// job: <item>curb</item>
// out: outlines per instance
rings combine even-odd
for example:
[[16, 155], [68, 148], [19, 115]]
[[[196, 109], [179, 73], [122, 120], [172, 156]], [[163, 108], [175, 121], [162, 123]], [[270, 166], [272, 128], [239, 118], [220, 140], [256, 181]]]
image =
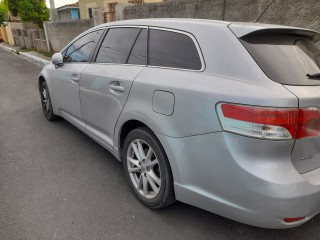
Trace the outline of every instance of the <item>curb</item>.
[[[32, 60], [35, 62], [40, 63], [44, 65], [48, 64], [50, 62], [48, 61], [43, 59], [23, 52], [19, 52], [18, 56], [19, 55], [20, 55]], [[7, 51], [9, 51], [13, 53], [16, 53], [16, 50], [12, 48], [5, 46], [1, 44], [0, 43], [0, 47]]]

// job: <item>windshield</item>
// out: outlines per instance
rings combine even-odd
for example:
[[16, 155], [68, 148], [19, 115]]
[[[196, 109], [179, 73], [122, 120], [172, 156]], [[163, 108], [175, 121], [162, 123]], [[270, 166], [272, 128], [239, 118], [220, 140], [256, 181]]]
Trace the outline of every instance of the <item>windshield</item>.
[[270, 79], [279, 83], [287, 85], [320, 85], [320, 77], [311, 78], [306, 75], [308, 75], [320, 73], [320, 49], [318, 45], [306, 37], [297, 35], [275, 34], [266, 33], [268, 34], [252, 34], [244, 36], [240, 39], [243, 44], [261, 68]]

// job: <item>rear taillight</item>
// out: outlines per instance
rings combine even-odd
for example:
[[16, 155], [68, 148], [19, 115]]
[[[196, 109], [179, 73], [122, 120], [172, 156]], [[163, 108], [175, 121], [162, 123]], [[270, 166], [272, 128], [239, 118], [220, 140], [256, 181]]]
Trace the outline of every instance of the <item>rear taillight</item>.
[[299, 112], [299, 121], [297, 125], [297, 129], [296, 133], [295, 138], [298, 139], [320, 135], [320, 111], [318, 108], [314, 107], [315, 108], [301, 108]]
[[217, 106], [218, 115], [223, 129], [225, 131], [239, 134], [252, 137], [266, 139], [282, 140], [291, 139], [298, 139], [320, 135], [320, 110], [317, 108], [279, 108], [259, 107], [222, 103]]
[[285, 218], [283, 219], [285, 223], [292, 223], [301, 221], [306, 219], [306, 217], [299, 217], [295, 218]]

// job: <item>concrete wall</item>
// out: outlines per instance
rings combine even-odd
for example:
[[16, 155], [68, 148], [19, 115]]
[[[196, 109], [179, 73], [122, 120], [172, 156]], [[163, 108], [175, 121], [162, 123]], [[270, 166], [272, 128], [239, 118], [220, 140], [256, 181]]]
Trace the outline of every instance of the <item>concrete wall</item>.
[[[32, 23], [21, 23], [9, 22], [6, 28], [8, 43], [13, 46], [13, 45], [18, 44], [19, 46], [20, 42], [19, 35], [23, 36], [17, 32], [17, 30], [30, 29], [36, 29], [40, 28], [36, 25]], [[24, 46], [24, 42], [22, 45]]]
[[[44, 30], [40, 29], [39, 30], [31, 29], [33, 30], [28, 30], [28, 37], [29, 35], [31, 40], [32, 38], [32, 42], [33, 48], [34, 48], [38, 51], [49, 51], [47, 46], [47, 42], [45, 37], [45, 33]], [[27, 46], [27, 43], [26, 44]]]
[[8, 41], [9, 45], [13, 46], [14, 44], [14, 40], [12, 31], [10, 23], [9, 22], [6, 28], [8, 39]]
[[93, 21], [94, 20], [91, 19], [87, 20], [76, 20], [70, 21], [52, 22], [48, 22], [44, 23], [47, 34], [49, 41], [49, 46], [50, 50], [54, 52], [58, 52], [73, 39], [81, 33], [90, 28], [93, 27]]
[[7, 29], [6, 27], [9, 44], [18, 46], [23, 49], [26, 48], [34, 48], [39, 51], [49, 51], [58, 52], [67, 44], [73, 39], [81, 33], [87, 30], [93, 26], [93, 20], [76, 20], [56, 22], [46, 22], [44, 25], [45, 30], [41, 29], [35, 29], [39, 27], [35, 25], [27, 23], [28, 24], [14, 23], [9, 23]]
[[[98, 8], [103, 12], [101, 13], [107, 12], [109, 11], [108, 7], [108, 3], [115, 3], [113, 2], [122, 3], [129, 3], [129, 0], [79, 0], [80, 16], [81, 19], [88, 19], [89, 17], [88, 12], [88, 8]], [[144, 2], [148, 3], [159, 2], [163, 2], [163, 0], [144, 0]]]
[[131, 6], [134, 4], [128, 3], [118, 3], [115, 7], [116, 15], [116, 19], [119, 20], [123, 20], [124, 18], [124, 11], [127, 6]]
[[33, 47], [32, 40], [28, 34], [27, 31], [29, 29], [35, 29], [40, 30], [38, 26], [32, 23], [17, 23], [9, 22], [6, 28], [8, 43], [13, 46], [14, 45], [20, 46], [22, 48], [31, 48]]
[[[127, 19], [150, 18], [174, 18], [189, 18], [212, 19], [230, 21], [242, 21], [249, 22], [253, 21], [259, 17], [267, 7], [272, 0], [178, 0], [162, 3], [147, 4], [136, 6], [129, 6], [124, 9], [124, 18]], [[275, 0], [268, 10], [264, 13], [259, 22], [264, 23], [269, 23], [286, 25], [309, 28], [320, 31], [320, 0], [305, 0], [301, 1], [293, 0]]]
[[39, 51], [48, 51], [47, 42], [46, 42], [44, 30], [40, 29], [12, 29], [12, 32], [15, 45], [20, 47], [21, 49], [25, 49], [25, 48], [29, 49], [34, 48]]
[[21, 29], [19, 30], [26, 29], [39, 29], [39, 26], [35, 24], [31, 23], [23, 23], [13, 22], [9, 22], [8, 25], [9, 26], [13, 29]]

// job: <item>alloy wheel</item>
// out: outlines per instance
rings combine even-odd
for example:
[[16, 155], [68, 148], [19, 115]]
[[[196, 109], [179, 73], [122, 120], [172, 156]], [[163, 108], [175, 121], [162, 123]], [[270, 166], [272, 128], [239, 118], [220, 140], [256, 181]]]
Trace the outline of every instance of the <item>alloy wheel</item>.
[[127, 153], [127, 165], [130, 178], [134, 186], [140, 195], [148, 199], [153, 199], [157, 197], [160, 191], [161, 187], [161, 178], [159, 162], [157, 158], [153, 149], [144, 141], [140, 139], [134, 139], [130, 144]]
[[42, 93], [42, 105], [44, 110], [48, 113], [50, 110], [50, 99], [47, 92], [46, 88], [42, 88], [41, 95]]

